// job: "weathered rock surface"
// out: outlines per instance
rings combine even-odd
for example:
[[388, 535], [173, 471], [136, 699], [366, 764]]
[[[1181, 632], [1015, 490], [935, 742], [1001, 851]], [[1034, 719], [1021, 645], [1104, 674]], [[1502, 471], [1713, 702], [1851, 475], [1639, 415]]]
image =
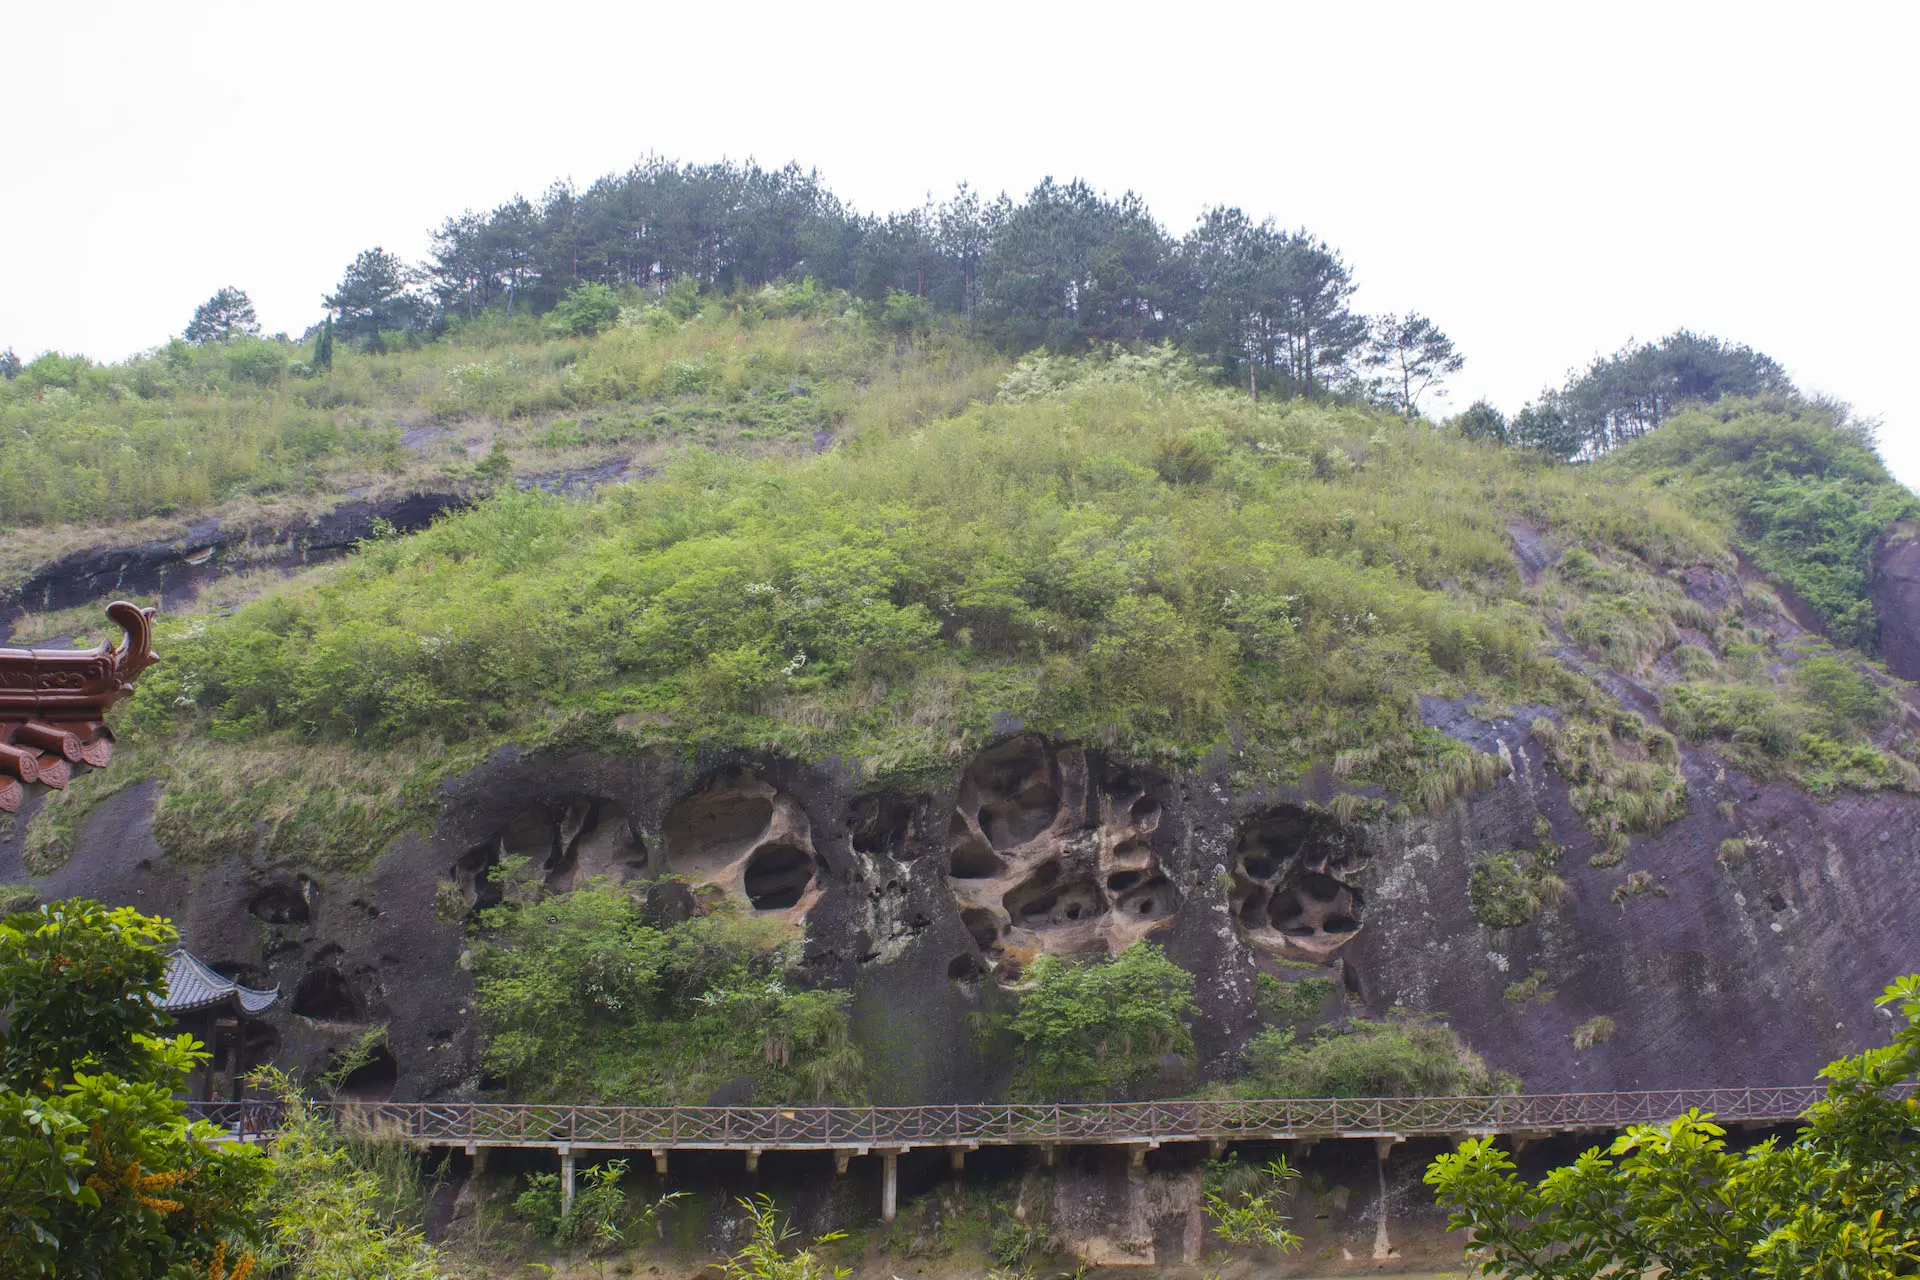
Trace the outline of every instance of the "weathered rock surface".
[[437, 515], [469, 505], [470, 497], [456, 492], [428, 492], [387, 499], [351, 499], [322, 515], [300, 517], [279, 523], [202, 521], [189, 527], [178, 537], [116, 547], [85, 549], [48, 563], [0, 603], [0, 643], [8, 638], [13, 620], [22, 609], [45, 611], [67, 609], [111, 596], [153, 598], [163, 606], [192, 600], [206, 583], [241, 568], [296, 568], [340, 555], [373, 533], [382, 520], [401, 533], [424, 529]]
[[[1345, 827], [1324, 808], [1329, 790], [1232, 792], [1224, 759], [1182, 776], [1139, 768], [1090, 748], [1018, 733], [966, 762], [943, 790], [912, 794], [868, 790], [839, 765], [730, 758], [693, 763], [642, 754], [543, 758], [504, 753], [449, 786], [436, 828], [399, 839], [355, 874], [240, 859], [207, 866], [173, 859], [152, 836], [153, 787], [133, 787], [94, 809], [77, 833], [78, 856], [39, 883], [44, 897], [83, 894], [173, 916], [190, 948], [225, 973], [285, 992], [256, 1041], [286, 1063], [317, 1068], [373, 1024], [387, 1026], [386, 1053], [356, 1087], [405, 1099], [473, 1096], [482, 1086], [461, 916], [493, 890], [483, 871], [503, 856], [525, 856], [555, 891], [599, 875], [632, 880], [671, 871], [694, 882], [648, 895], [648, 910], [674, 920], [720, 894], [803, 927], [805, 980], [851, 990], [878, 1102], [975, 1100], [1004, 1088], [1006, 1065], [988, 1060], [968, 1024], [1039, 951], [1100, 952], [1149, 936], [1197, 976], [1199, 1072], [1219, 1077], [1256, 1025], [1254, 975], [1283, 961], [1319, 963], [1372, 1013], [1398, 1006], [1446, 1016], [1493, 1067], [1519, 1072], [1530, 1091], [1599, 1090], [1805, 1082], [1825, 1061], [1885, 1038], [1871, 1000], [1889, 978], [1920, 965], [1920, 800], [1894, 794], [1844, 795], [1825, 804], [1784, 783], [1753, 784], [1704, 751], [1683, 750], [1692, 808], [1658, 836], [1637, 837], [1625, 867], [1587, 867], [1594, 843], [1526, 728], [1532, 713], [1480, 722], [1466, 705], [1429, 700], [1428, 720], [1513, 764], [1513, 774], [1429, 817]], [[1572, 897], [1522, 928], [1493, 930], [1475, 920], [1467, 888], [1479, 854], [1534, 845], [1540, 822], [1564, 848]], [[34, 800], [0, 841], [0, 881], [26, 879], [19, 851]], [[1617, 1024], [1616, 1039], [1577, 1053], [1572, 1028], [1602, 1013]], [[1506, 986], [1538, 969], [1554, 997], [1543, 1005], [1506, 999]], [[1666, 893], [1610, 902], [1612, 888], [1636, 868]], [[1727, 870], [1714, 854], [1729, 836], [1748, 840], [1747, 858]]]
[[1889, 670], [1902, 678], [1920, 681], [1920, 535], [1920, 528], [1904, 523], [1893, 526], [1877, 543], [1872, 559], [1871, 594], [1880, 624], [1880, 645]]

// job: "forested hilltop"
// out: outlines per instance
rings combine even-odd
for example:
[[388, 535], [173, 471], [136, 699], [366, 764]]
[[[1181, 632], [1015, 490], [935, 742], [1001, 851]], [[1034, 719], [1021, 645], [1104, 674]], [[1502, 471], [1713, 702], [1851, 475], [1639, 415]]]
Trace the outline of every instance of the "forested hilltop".
[[[244, 290], [220, 288], [166, 346], [116, 365], [50, 352], [30, 360], [0, 352], [0, 421], [17, 447], [0, 454], [0, 586], [61, 551], [118, 538], [170, 535], [205, 513], [281, 518], [323, 507], [341, 494], [449, 485], [508, 472], [553, 469], [683, 423], [736, 427], [744, 440], [793, 438], [837, 426], [843, 405], [808, 399], [813, 384], [728, 386], [754, 394], [716, 405], [684, 350], [659, 349], [660, 367], [642, 385], [597, 383], [574, 368], [592, 334], [640, 324], [656, 334], [717, 306], [743, 319], [839, 320], [901, 341], [953, 334], [1002, 357], [1175, 343], [1212, 384], [1245, 386], [1251, 394], [1385, 405], [1413, 417], [1464, 359], [1438, 325], [1421, 314], [1366, 316], [1353, 310], [1354, 270], [1319, 237], [1226, 207], [1210, 208], [1184, 236], [1170, 233], [1133, 194], [1111, 198], [1079, 182], [1044, 181], [1019, 202], [961, 188], [948, 201], [882, 217], [852, 210], [799, 166], [689, 165], [654, 159], [580, 189], [558, 182], [541, 198], [445, 219], [428, 260], [414, 265], [379, 247], [360, 253], [322, 300], [320, 316], [301, 338], [265, 337]], [[1480, 405], [1462, 427], [1564, 458], [1593, 457], [1662, 423], [1678, 404], [1730, 395], [1794, 396], [1777, 363], [1746, 348], [1683, 332], [1600, 360], [1508, 421]], [[576, 409], [640, 398], [690, 401], [643, 424], [568, 421]], [[466, 423], [482, 428], [448, 441], [443, 427]]]

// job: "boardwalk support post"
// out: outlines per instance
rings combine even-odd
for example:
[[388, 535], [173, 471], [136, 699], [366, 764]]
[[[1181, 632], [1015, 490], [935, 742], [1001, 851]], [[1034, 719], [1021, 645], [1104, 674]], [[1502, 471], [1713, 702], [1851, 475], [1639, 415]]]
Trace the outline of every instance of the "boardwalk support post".
[[1147, 1153], [1156, 1144], [1146, 1143], [1129, 1144], [1129, 1171], [1136, 1173], [1143, 1171]]
[[761, 1148], [749, 1148], [746, 1154], [746, 1168], [748, 1173], [757, 1173], [762, 1152]]
[[847, 1170], [851, 1154], [847, 1149], [834, 1149], [833, 1154], [835, 1175], [844, 1175]]
[[1228, 1139], [1217, 1137], [1208, 1140], [1208, 1153], [1210, 1159], [1217, 1160], [1223, 1157], [1229, 1145]]
[[575, 1158], [570, 1145], [561, 1145], [559, 1149], [561, 1168], [562, 1214], [569, 1212], [574, 1201], [575, 1181]]
[[668, 1174], [668, 1148], [653, 1148], [650, 1153], [652, 1155], [655, 1167], [656, 1175], [663, 1178]]
[[898, 1149], [888, 1149], [881, 1152], [883, 1165], [882, 1206], [882, 1221], [887, 1222], [893, 1221], [896, 1214]]
[[956, 1146], [950, 1149], [950, 1158], [951, 1170], [956, 1173], [964, 1171], [966, 1151], [965, 1147]]
[[1050, 1169], [1056, 1166], [1057, 1158], [1057, 1145], [1052, 1143], [1043, 1143], [1040, 1148], [1042, 1156], [1043, 1166]]

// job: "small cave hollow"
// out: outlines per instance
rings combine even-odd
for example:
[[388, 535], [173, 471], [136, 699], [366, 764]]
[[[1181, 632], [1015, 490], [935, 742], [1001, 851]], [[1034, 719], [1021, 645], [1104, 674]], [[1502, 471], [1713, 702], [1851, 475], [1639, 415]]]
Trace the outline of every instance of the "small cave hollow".
[[1162, 814], [1162, 806], [1158, 800], [1150, 796], [1143, 796], [1130, 807], [1129, 815], [1132, 825], [1143, 831], [1152, 831], [1158, 827]]
[[397, 1061], [387, 1044], [379, 1044], [372, 1049], [367, 1060], [346, 1075], [339, 1088], [340, 1094], [366, 1100], [383, 1100], [390, 1096], [396, 1086], [399, 1074]]
[[291, 1005], [292, 1013], [317, 1021], [357, 1021], [360, 1016], [360, 1004], [346, 978], [335, 968], [328, 966], [314, 969], [304, 976], [296, 986]]
[[1131, 918], [1150, 920], [1164, 919], [1172, 914], [1177, 904], [1174, 886], [1164, 875], [1156, 875], [1121, 895], [1116, 902], [1114, 909], [1118, 913]]
[[991, 879], [1002, 875], [1006, 869], [1006, 864], [998, 855], [977, 841], [970, 841], [953, 850], [949, 870], [950, 876], [957, 879]]
[[911, 840], [913, 817], [922, 797], [909, 797], [891, 793], [858, 797], [852, 804], [848, 820], [851, 842], [855, 851], [876, 856], [882, 855], [901, 860], [911, 859], [917, 852]]
[[1075, 877], [1053, 886], [1035, 884], [1038, 876], [1007, 894], [1004, 904], [1011, 916], [1030, 928], [1064, 927], [1090, 922], [1107, 913], [1107, 901], [1095, 883], [1085, 878]]
[[1056, 761], [1044, 741], [1036, 737], [1023, 737], [981, 754], [969, 765], [961, 790], [977, 804], [979, 826], [995, 850], [1010, 850], [1030, 841], [1050, 828], [1060, 808], [1060, 782]]
[[254, 895], [249, 903], [249, 911], [256, 917], [266, 923], [278, 925], [307, 923], [310, 918], [310, 908], [306, 891], [309, 883], [303, 879], [298, 884], [278, 883], [267, 885]]
[[954, 956], [948, 967], [948, 977], [956, 982], [967, 983], [977, 982], [984, 974], [984, 967], [976, 956], [966, 953]]
[[1289, 937], [1310, 938], [1326, 935], [1347, 935], [1357, 932], [1363, 912], [1361, 892], [1320, 873], [1307, 873], [1298, 884], [1274, 894], [1268, 912], [1270, 925]]
[[1106, 881], [1109, 892], [1118, 894], [1134, 888], [1146, 879], [1146, 872], [1139, 870], [1127, 870], [1111, 874]]
[[757, 911], [782, 910], [796, 906], [814, 878], [814, 861], [807, 852], [791, 845], [772, 845], [754, 852], [744, 870], [744, 888], [750, 903]]
[[983, 953], [992, 949], [999, 943], [1000, 927], [992, 912], [982, 908], [968, 908], [961, 912], [961, 923]]
[[773, 821], [774, 811], [771, 789], [744, 784], [738, 779], [721, 778], [678, 803], [668, 815], [662, 829], [669, 869], [694, 873], [711, 872], [733, 861], [760, 840]]

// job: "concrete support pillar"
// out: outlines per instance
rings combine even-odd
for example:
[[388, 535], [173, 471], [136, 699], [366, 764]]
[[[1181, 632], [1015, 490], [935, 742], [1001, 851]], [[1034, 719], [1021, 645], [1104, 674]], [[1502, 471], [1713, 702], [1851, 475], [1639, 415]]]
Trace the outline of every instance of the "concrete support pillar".
[[1129, 1148], [1129, 1169], [1131, 1173], [1138, 1173], [1144, 1170], [1144, 1166], [1147, 1153], [1151, 1149], [1150, 1144], [1132, 1144]]
[[651, 1149], [651, 1153], [657, 1176], [664, 1178], [668, 1171], [668, 1150], [664, 1148]]
[[561, 1146], [559, 1150], [561, 1169], [562, 1213], [570, 1211], [574, 1198], [575, 1186], [575, 1159], [571, 1146]]
[[1051, 1169], [1056, 1166], [1058, 1155], [1058, 1149], [1056, 1144], [1046, 1143], [1041, 1145], [1042, 1162], [1044, 1167]]
[[757, 1173], [762, 1152], [759, 1148], [748, 1149], [746, 1156], [746, 1168], [749, 1173]]
[[835, 1149], [833, 1153], [834, 1169], [836, 1175], [844, 1175], [848, 1168], [851, 1152], [845, 1149]]
[[1208, 1141], [1208, 1150], [1209, 1158], [1217, 1160], [1224, 1156], [1229, 1144], [1226, 1138], [1213, 1138]]
[[1296, 1138], [1291, 1141], [1291, 1152], [1292, 1162], [1297, 1166], [1316, 1145], [1317, 1139], [1311, 1138]]
[[964, 1171], [966, 1152], [966, 1148], [957, 1146], [950, 1149], [950, 1162], [951, 1170], [956, 1173]]
[[889, 1150], [882, 1153], [883, 1167], [882, 1206], [882, 1218], [884, 1222], [892, 1222], [896, 1216], [897, 1198], [897, 1177], [898, 1151]]

